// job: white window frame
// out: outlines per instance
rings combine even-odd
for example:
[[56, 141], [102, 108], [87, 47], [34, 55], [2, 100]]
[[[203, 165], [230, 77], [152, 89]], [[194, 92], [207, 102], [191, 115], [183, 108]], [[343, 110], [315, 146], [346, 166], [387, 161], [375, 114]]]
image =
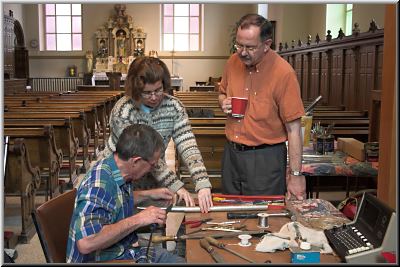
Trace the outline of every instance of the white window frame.
[[[163, 49], [165, 48], [164, 41], [164, 16], [165, 18], [164, 11], [164, 4], [160, 4], [161, 14], [161, 27], [160, 34], [161, 32], [160, 41], [160, 51], [173, 52], [171, 53], [178, 52], [196, 52], [203, 51], [203, 30], [204, 20], [203, 22], [204, 16], [204, 4], [196, 3], [192, 3], [188, 2], [190, 3], [182, 3], [185, 4], [198, 4], [199, 6], [199, 14], [198, 18], [199, 18], [198, 40], [198, 50], [190, 50], [190, 18], [189, 21], [188, 31], [189, 32], [183, 33], [188, 35], [187, 42], [188, 42], [187, 47], [189, 47], [189, 50], [178, 50], [176, 47], [175, 42], [175, 38], [176, 32], [175, 34], [174, 28], [172, 33], [173, 37], [173, 48], [171, 49]], [[175, 17], [182, 17], [180, 16], [175, 16], [175, 14], [173, 14], [173, 22], [175, 19]], [[184, 16], [191, 18], [190, 14], [188, 16]], [[175, 8], [175, 6], [177, 4], [173, 4]]]
[[353, 5], [354, 4], [344, 4], [346, 5], [345, 10], [345, 23], [346, 27], [345, 32], [346, 35], [351, 35], [352, 33], [352, 27], [353, 27], [352, 23]]
[[[48, 16], [46, 13], [46, 4], [54, 4], [56, 9], [57, 3], [51, 3], [39, 4], [39, 8], [40, 12], [38, 13], [42, 15], [41, 31], [43, 38], [43, 43], [44, 44], [40, 45], [41, 50], [46, 51], [64, 52], [68, 52], [83, 51], [83, 23], [82, 8], [82, 4], [79, 4], [81, 10], [80, 15], [72, 15], [72, 5], [78, 3], [61, 3], [70, 5], [71, 11], [71, 15], [62, 15], [65, 17], [67, 16], [71, 22], [71, 27], [68, 33], [61, 33], [66, 34], [70, 36], [71, 44], [69, 49], [61, 49], [59, 45], [57, 45], [57, 34], [61, 34], [57, 32], [57, 26], [55, 28], [55, 32], [50, 34], [56, 34], [56, 49], [48, 49], [47, 44], [47, 38], [46, 19]], [[72, 29], [73, 28], [72, 23], [73, 18], [77, 18], [75, 17], [80, 17], [81, 30], [80, 28], [81, 40], [80, 49], [74, 49], [73, 42], [73, 34], [75, 34]], [[50, 16], [54, 16], [56, 21], [56, 26], [57, 24], [57, 17], [61, 16], [61, 15], [57, 15], [57, 10], [56, 12], [55, 10], [55, 15], [48, 15]]]

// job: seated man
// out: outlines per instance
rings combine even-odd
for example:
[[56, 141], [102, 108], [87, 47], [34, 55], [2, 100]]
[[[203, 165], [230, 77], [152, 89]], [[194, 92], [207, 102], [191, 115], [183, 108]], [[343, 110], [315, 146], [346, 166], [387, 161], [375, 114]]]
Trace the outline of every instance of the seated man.
[[67, 263], [105, 261], [123, 259], [130, 259], [139, 263], [155, 262], [160, 263], [185, 263], [184, 259], [173, 254], [162, 248], [151, 249], [151, 253], [147, 253], [147, 247], [139, 247], [138, 238], [135, 229], [152, 224], [164, 224], [166, 220], [166, 211], [162, 209], [152, 206], [134, 215], [134, 204], [150, 198], [155, 200], [157, 199], [172, 200], [174, 194], [166, 188], [161, 188], [143, 191], [133, 191], [133, 181], [139, 179], [153, 169], [158, 161], [163, 150], [163, 141], [160, 135], [149, 126], [134, 124], [124, 129], [117, 142], [116, 151], [108, 157], [100, 160], [89, 170], [78, 187], [74, 210], [71, 221], [67, 250]]

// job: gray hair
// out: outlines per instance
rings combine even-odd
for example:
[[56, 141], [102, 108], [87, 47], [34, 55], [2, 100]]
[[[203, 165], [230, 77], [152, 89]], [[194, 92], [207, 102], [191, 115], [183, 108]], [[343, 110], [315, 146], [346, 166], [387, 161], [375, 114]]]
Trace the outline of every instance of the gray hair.
[[143, 158], [145, 160], [151, 159], [155, 152], [164, 150], [164, 145], [163, 140], [160, 134], [150, 126], [142, 124], [134, 124], [125, 128], [121, 134], [118, 140], [116, 147], [116, 152], [119, 158], [125, 161], [135, 156]]

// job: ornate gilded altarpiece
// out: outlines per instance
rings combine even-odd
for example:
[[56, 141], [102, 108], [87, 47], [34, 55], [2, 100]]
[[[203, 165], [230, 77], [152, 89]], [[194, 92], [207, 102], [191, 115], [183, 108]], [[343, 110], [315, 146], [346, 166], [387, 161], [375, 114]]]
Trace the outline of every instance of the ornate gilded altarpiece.
[[99, 77], [105, 75], [106, 72], [121, 72], [122, 74], [126, 74], [130, 64], [134, 59], [135, 57], [144, 55], [145, 51], [145, 46], [146, 34], [141, 27], [135, 27], [131, 16], [126, 14], [126, 5], [122, 4], [116, 4], [114, 7], [116, 14], [109, 17], [108, 21], [95, 32], [96, 42], [96, 49], [94, 53], [95, 65], [93, 71], [94, 74]]

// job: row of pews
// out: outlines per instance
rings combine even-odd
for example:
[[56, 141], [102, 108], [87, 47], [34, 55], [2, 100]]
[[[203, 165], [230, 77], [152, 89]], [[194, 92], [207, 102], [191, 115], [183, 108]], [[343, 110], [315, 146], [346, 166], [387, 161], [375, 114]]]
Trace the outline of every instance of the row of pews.
[[[191, 125], [208, 172], [213, 186], [213, 191], [218, 192], [221, 187], [220, 177], [221, 165], [221, 160], [225, 142], [226, 142], [225, 129], [226, 114], [223, 113], [218, 103], [218, 92], [190, 92], [178, 91], [173, 94], [182, 102], [186, 109], [190, 118]], [[321, 126], [327, 127], [330, 123], [334, 125], [332, 134], [336, 137], [352, 137], [365, 142], [368, 140], [369, 122], [367, 111], [350, 111], [338, 106], [317, 105], [314, 109], [313, 116], [313, 123], [319, 122]], [[194, 189], [192, 182], [188, 175], [187, 169], [179, 159], [176, 166], [177, 172], [185, 183], [188, 189]], [[307, 106], [311, 103], [305, 102], [303, 106]], [[207, 114], [207, 116], [196, 116], [199, 114]], [[208, 116], [211, 112], [212, 116]]]
[[8, 140], [5, 162], [6, 167], [5, 174], [5, 196], [21, 196], [21, 204], [22, 230], [19, 238], [20, 242], [26, 243], [35, 232], [30, 214], [34, 207], [35, 195], [43, 193], [46, 201], [62, 192], [64, 188], [76, 185], [78, 175], [88, 170], [91, 160], [96, 159], [96, 153], [103, 149], [108, 135], [108, 119], [112, 108], [119, 98], [123, 96], [123, 91], [72, 91], [60, 93], [40, 91], [36, 92], [22, 92], [4, 95], [4, 135]]

